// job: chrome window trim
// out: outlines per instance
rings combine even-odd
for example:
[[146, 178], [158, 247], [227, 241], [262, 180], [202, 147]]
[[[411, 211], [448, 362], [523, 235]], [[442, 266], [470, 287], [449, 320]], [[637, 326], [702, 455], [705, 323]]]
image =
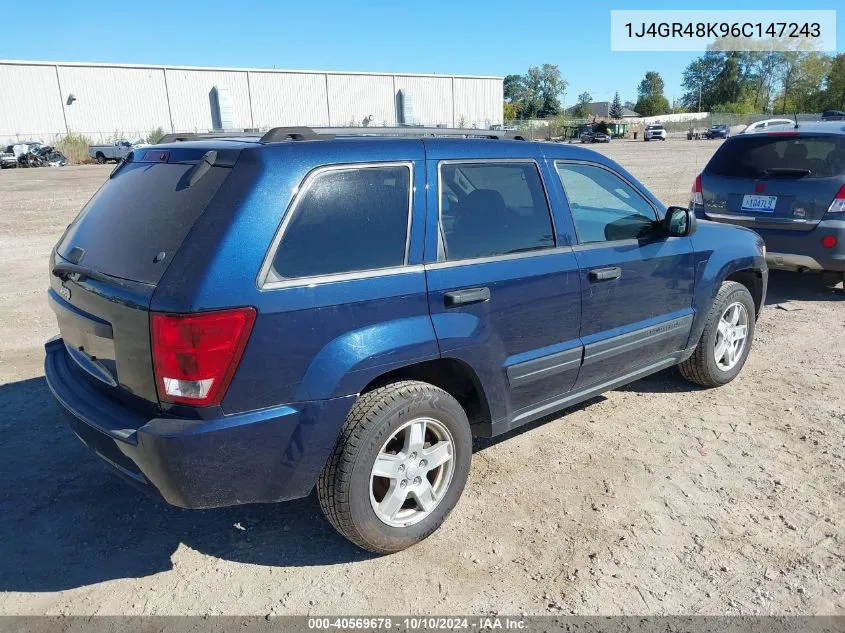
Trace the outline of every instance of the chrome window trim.
[[553, 246], [537, 248], [537, 251], [553, 250], [558, 248], [557, 232], [556, 225], [548, 190], [537, 159], [529, 157], [518, 157], [516, 158], [483, 158], [449, 159], [439, 160], [437, 164], [437, 187], [438, 213], [437, 218], [438, 228], [438, 243], [436, 264], [447, 263], [490, 261], [507, 258], [512, 260], [514, 255], [529, 255], [532, 253], [522, 253], [510, 255], [501, 255], [455, 260], [449, 260], [445, 258], [445, 246], [443, 242], [442, 211], [442, 165], [463, 164], [467, 165], [496, 163], [513, 164], [526, 164], [530, 163], [534, 165], [542, 187], [552, 230], [552, 235], [554, 242]]
[[276, 281], [268, 281], [259, 289], [264, 290], [273, 290], [292, 287], [310, 287], [345, 281], [374, 278], [422, 272], [424, 268], [423, 263], [415, 265], [404, 265], [361, 271], [321, 275]]
[[559, 171], [558, 170], [558, 164], [577, 164], [600, 168], [610, 173], [628, 185], [652, 210], [655, 216], [654, 221], [659, 221], [661, 216], [658, 210], [652, 202], [632, 183], [626, 178], [614, 170], [601, 164], [585, 160], [577, 159], [555, 159], [553, 162], [555, 172], [558, 176], [572, 222], [578, 244], [573, 246], [573, 248], [586, 247], [593, 245], [617, 245], [627, 242], [638, 242], [638, 240], [628, 238], [619, 240], [590, 242], [582, 242], [579, 234], [578, 229], [566, 189]]
[[429, 263], [425, 264], [426, 270], [437, 270], [463, 266], [529, 258], [534, 257], [540, 257], [572, 252], [573, 248], [567, 245], [560, 245], [560, 246], [541, 248], [531, 251], [509, 254], [488, 256], [477, 258], [469, 258], [457, 260], [447, 260]]
[[[408, 266], [409, 251], [415, 189], [413, 161], [369, 161], [358, 163], [340, 163], [316, 167], [306, 174], [302, 181], [296, 188], [292, 199], [284, 213], [282, 220], [266, 253], [256, 280], [256, 284], [259, 290], [271, 290], [288, 287], [317, 285], [338, 281], [346, 281], [361, 278], [370, 278], [382, 275], [398, 274], [402, 272], [413, 272], [416, 266]], [[361, 169], [390, 168], [388, 167], [406, 167], [409, 171], [408, 209], [407, 218], [404, 260], [402, 265], [369, 270], [306, 276], [272, 281], [268, 281], [274, 257], [289, 225], [296, 212], [300, 202], [318, 177], [327, 172]]]

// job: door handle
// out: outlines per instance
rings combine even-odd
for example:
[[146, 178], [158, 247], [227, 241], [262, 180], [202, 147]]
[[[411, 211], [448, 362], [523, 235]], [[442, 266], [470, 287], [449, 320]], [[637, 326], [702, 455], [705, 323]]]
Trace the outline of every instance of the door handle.
[[590, 281], [593, 282], [607, 281], [620, 278], [622, 274], [622, 269], [619, 267], [607, 267], [605, 268], [601, 268], [590, 270], [588, 276]]
[[472, 288], [449, 292], [444, 293], [444, 302], [447, 307], [451, 307], [471, 304], [490, 300], [490, 290], [486, 287], [480, 287], [478, 288]]

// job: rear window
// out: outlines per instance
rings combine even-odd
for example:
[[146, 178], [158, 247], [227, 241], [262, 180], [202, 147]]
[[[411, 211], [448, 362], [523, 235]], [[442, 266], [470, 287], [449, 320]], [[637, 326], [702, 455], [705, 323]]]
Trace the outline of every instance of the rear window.
[[187, 182], [194, 165], [183, 163], [171, 164], [127, 163], [95, 194], [71, 226], [59, 245], [58, 253], [65, 258], [75, 248], [84, 249], [78, 264], [117, 277], [152, 284], [157, 284], [188, 232], [206, 208], [231, 170], [224, 167], [212, 167], [188, 187]]
[[387, 165], [332, 169], [316, 173], [307, 183], [294, 207], [273, 261], [272, 281], [324, 275], [370, 271], [404, 265], [410, 207], [410, 167], [403, 165]]
[[740, 136], [732, 138], [718, 150], [705, 169], [705, 173], [723, 176], [742, 178], [823, 178], [837, 176], [845, 173], [845, 138], [838, 136]]

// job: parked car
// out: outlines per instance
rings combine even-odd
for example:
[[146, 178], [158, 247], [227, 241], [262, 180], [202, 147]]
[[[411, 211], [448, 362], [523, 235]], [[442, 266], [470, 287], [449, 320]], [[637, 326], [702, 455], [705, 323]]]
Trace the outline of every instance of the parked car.
[[746, 127], [743, 133], [749, 133], [762, 130], [774, 126], [779, 126], [788, 125], [795, 126], [795, 121], [791, 119], [781, 118], [774, 118], [759, 121], [752, 123]]
[[705, 133], [705, 137], [710, 140], [717, 139], [727, 139], [729, 136], [729, 127], [723, 123], [718, 125], [714, 125]]
[[[62, 334], [46, 343], [45, 377], [77, 436], [114, 471], [179, 507], [200, 508], [305, 497], [316, 485], [321, 507], [333, 526], [358, 546], [377, 552], [397, 552], [432, 534], [457, 503], [469, 474], [473, 436], [493, 437], [675, 364], [693, 382], [714, 388], [735, 379], [750, 352], [768, 276], [761, 239], [750, 230], [698, 221], [688, 208], [665, 207], [629, 173], [604, 155], [568, 145], [497, 139], [489, 130], [475, 133], [486, 138], [459, 138], [467, 131], [418, 128], [319, 130], [278, 128], [254, 139], [209, 137], [142, 148], [120, 165], [65, 232], [51, 254], [48, 297]], [[542, 469], [542, 457], [535, 457], [526, 470]]]
[[593, 133], [592, 142], [597, 143], [609, 143], [611, 139], [610, 135], [606, 133], [598, 131]]
[[580, 132], [579, 138], [582, 143], [593, 143], [593, 133], [591, 129], [586, 129]]
[[643, 137], [644, 141], [657, 140], [661, 140], [665, 141], [667, 138], [667, 133], [662, 124], [651, 124], [645, 127]]
[[828, 272], [840, 277], [845, 276], [845, 126], [840, 122], [801, 123], [799, 127], [770, 129], [732, 137], [718, 149], [694, 183], [691, 204], [698, 218], [748, 227], [761, 235], [767, 245], [767, 260], [770, 267], [789, 270]]
[[845, 120], [845, 111], [835, 110], [827, 110], [822, 113], [822, 121], [832, 121]]
[[133, 143], [126, 140], [121, 140], [110, 144], [96, 145], [89, 146], [89, 156], [94, 159], [100, 164], [103, 164], [110, 160], [117, 162], [125, 158], [133, 149]]
[[12, 146], [9, 146], [0, 153], [0, 169], [14, 168], [18, 167], [18, 163], [17, 158], [12, 150]]

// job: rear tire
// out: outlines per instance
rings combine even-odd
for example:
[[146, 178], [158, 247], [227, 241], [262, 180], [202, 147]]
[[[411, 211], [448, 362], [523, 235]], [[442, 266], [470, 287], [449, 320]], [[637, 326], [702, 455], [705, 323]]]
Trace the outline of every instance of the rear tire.
[[98, 152], [96, 155], [96, 162], [101, 165], [106, 163], [106, 158], [104, 154]]
[[753, 299], [747, 288], [740, 283], [729, 281], [723, 282], [707, 314], [704, 330], [692, 356], [679, 365], [679, 370], [685, 379], [706, 387], [717, 387], [728, 383], [740, 373], [752, 346], [755, 328], [755, 308]]
[[363, 549], [382, 554], [403, 550], [428, 537], [442, 524], [461, 496], [470, 468], [472, 441], [469, 424], [463, 408], [450, 394], [430, 384], [417, 381], [403, 381], [388, 384], [361, 395], [349, 413], [334, 450], [319, 478], [317, 489], [321, 507], [329, 522], [346, 538]]

